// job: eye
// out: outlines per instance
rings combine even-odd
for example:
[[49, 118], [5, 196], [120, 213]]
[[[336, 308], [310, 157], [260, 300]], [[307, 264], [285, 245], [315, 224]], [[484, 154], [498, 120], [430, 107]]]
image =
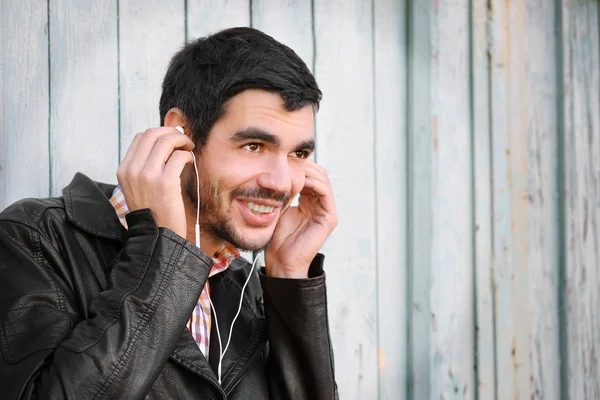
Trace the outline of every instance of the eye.
[[307, 159], [310, 155], [311, 152], [307, 150], [297, 150], [299, 151], [294, 151], [290, 153], [290, 156], [301, 159]]
[[262, 149], [262, 145], [259, 143], [250, 143], [243, 146], [243, 149], [252, 153], [257, 153], [261, 151]]

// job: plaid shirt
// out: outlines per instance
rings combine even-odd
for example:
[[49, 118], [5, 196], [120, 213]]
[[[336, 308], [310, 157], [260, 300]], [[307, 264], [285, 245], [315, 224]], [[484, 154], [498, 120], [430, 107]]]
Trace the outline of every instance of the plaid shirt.
[[[208, 279], [192, 313], [192, 315], [188, 323], [188, 327], [193, 337], [204, 356], [208, 361], [211, 326], [211, 308], [209, 298], [210, 291]], [[240, 255], [239, 251], [229, 243], [225, 243], [217, 253], [213, 257], [214, 264], [209, 274], [210, 277], [227, 269], [232, 261]], [[116, 186], [110, 201], [116, 212], [122, 225], [127, 229], [127, 223], [125, 217], [129, 211], [120, 186]]]

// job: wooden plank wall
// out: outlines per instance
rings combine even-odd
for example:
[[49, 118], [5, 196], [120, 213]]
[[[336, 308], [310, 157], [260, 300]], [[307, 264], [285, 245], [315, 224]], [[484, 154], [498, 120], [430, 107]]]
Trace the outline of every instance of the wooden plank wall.
[[565, 212], [563, 222], [565, 249], [564, 258], [566, 287], [562, 297], [566, 315], [565, 322], [567, 327], [565, 341], [568, 379], [563, 381], [567, 387], [562, 390], [572, 398], [600, 398], [600, 314], [600, 212], [600, 88], [599, 1], [574, 0], [561, 4], [560, 15], [562, 27], [562, 63], [561, 74], [564, 89], [561, 113], [561, 139], [564, 145], [561, 152], [564, 179], [562, 183], [565, 196], [561, 205]]
[[23, 197], [58, 195], [77, 170], [101, 181], [115, 182], [115, 171], [135, 133], [159, 124], [158, 105], [161, 81], [170, 57], [186, 41], [229, 26], [255, 26], [295, 49], [314, 73], [325, 95], [316, 123], [317, 149], [314, 159], [329, 171], [339, 209], [340, 224], [323, 249], [327, 256], [330, 327], [334, 343], [337, 379], [342, 399], [600, 399], [600, 294], [600, 3], [596, 0], [509, 1], [495, 0], [314, 0], [148, 1], [4, 0], [0, 2], [0, 209]]

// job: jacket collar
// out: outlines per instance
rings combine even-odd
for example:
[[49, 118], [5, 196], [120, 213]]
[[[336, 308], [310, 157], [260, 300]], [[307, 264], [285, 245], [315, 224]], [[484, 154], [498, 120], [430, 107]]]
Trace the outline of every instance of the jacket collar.
[[117, 215], [109, 200], [116, 185], [105, 184], [93, 181], [85, 175], [77, 172], [70, 184], [63, 189], [63, 195], [66, 213], [68, 221], [79, 228], [95, 236], [122, 241], [125, 236], [125, 230], [121, 225]]

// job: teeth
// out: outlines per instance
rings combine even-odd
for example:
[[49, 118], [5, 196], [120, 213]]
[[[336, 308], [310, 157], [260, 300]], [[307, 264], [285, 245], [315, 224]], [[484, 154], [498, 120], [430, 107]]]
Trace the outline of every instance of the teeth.
[[273, 211], [275, 207], [262, 205], [255, 204], [251, 202], [248, 202], [247, 205], [249, 209], [257, 213], [269, 213]]

